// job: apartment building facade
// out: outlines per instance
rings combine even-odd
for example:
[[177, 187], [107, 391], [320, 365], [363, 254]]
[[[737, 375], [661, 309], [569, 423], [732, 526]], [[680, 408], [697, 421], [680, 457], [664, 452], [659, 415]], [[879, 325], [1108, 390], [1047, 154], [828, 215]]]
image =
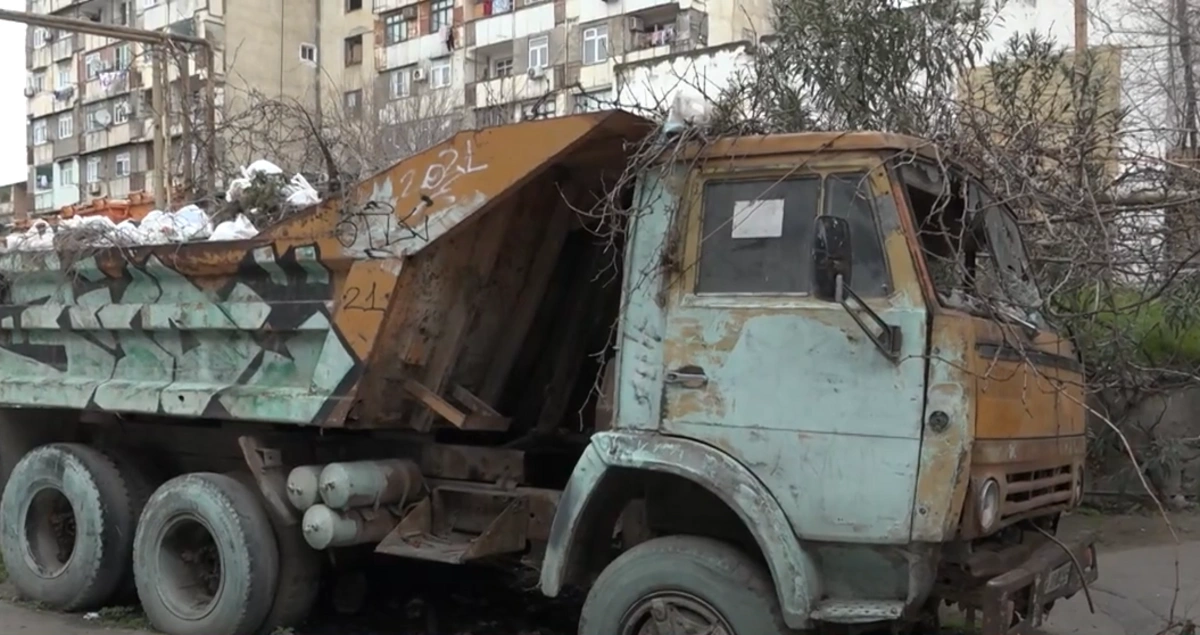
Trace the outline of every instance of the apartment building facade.
[[[657, 70], [681, 67], [675, 60], [715, 46], [737, 41], [752, 42], [769, 30], [769, 0], [328, 0], [322, 8], [321, 33], [323, 107], [352, 116], [376, 116], [400, 156], [463, 127], [482, 127], [532, 118], [540, 118], [615, 107], [620, 101], [670, 93], [670, 86], [687, 84], [687, 79]], [[661, 84], [655, 91], [631, 86], [631, 82]], [[694, 74], [696, 65], [710, 62], [711, 56], [685, 64]], [[648, 109], [665, 104], [624, 104]]]
[[[50, 212], [99, 197], [121, 198], [131, 192], [150, 188], [156, 163], [153, 153], [154, 118], [150, 96], [152, 51], [140, 44], [92, 35], [34, 27], [27, 29], [27, 86], [29, 188], [33, 214]], [[310, 4], [267, 0], [29, 0], [29, 12], [59, 15], [109, 24], [172, 32], [202, 37], [213, 43], [216, 51], [213, 77], [218, 86], [219, 115], [228, 115], [246, 101], [238, 98], [252, 89], [265, 94], [315, 102], [315, 76], [297, 51], [315, 35], [317, 7]], [[209, 73], [205, 54], [199, 51], [174, 51], [168, 73], [167, 110], [172, 114], [168, 146], [173, 142], [175, 159], [166, 162], [172, 178], [181, 176], [181, 156], [196, 149], [184, 148], [182, 119], [202, 111], [203, 87]]]

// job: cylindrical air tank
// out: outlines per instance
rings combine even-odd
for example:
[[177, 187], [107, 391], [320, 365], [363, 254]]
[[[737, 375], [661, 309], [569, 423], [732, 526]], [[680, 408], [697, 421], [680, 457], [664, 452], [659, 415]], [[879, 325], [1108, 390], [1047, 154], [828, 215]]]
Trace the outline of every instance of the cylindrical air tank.
[[336, 511], [322, 504], [317, 504], [308, 508], [303, 517], [301, 524], [302, 533], [307, 543], [316, 550], [322, 550], [327, 548], [379, 542], [400, 522], [386, 510], [350, 510], [343, 512]]
[[286, 483], [286, 492], [290, 503], [298, 510], [302, 512], [320, 502], [319, 479], [321, 471], [324, 466], [318, 465], [307, 465], [294, 468], [289, 474]]
[[318, 487], [321, 499], [329, 508], [343, 510], [353, 508], [417, 501], [424, 494], [424, 483], [418, 467], [414, 462], [402, 459], [333, 463], [326, 465], [320, 474]]

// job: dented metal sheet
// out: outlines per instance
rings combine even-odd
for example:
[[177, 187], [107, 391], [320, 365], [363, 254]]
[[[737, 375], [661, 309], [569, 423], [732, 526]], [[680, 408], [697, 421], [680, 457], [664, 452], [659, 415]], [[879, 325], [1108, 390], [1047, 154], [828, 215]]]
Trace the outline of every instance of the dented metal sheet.
[[621, 165], [623, 143], [644, 133], [646, 121], [624, 113], [597, 113], [462, 133], [367, 180], [348, 199], [327, 201], [265, 230], [255, 240], [102, 251], [94, 255], [69, 252], [0, 254], [5, 294], [0, 300], [0, 404], [11, 406], [53, 406], [92, 410], [333, 426], [342, 425], [359, 398], [358, 385], [374, 369], [380, 332], [408, 327], [409, 297], [422, 291], [414, 277], [425, 268], [408, 266], [414, 257], [491, 211], [510, 212], [524, 187], [540, 179], [564, 177], [554, 167], [572, 161], [583, 169]]
[[557, 595], [563, 584], [572, 549], [581, 543], [573, 539], [585, 520], [584, 509], [608, 468], [624, 468], [672, 474], [701, 485], [725, 503], [742, 521], [754, 537], [762, 551], [775, 583], [785, 621], [792, 628], [808, 627], [811, 612], [822, 593], [816, 564], [797, 539], [779, 502], [747, 468], [720, 451], [695, 441], [640, 433], [608, 432], [593, 434], [590, 445], [576, 467], [562, 497], [553, 523], [542, 570], [541, 589], [549, 596]]

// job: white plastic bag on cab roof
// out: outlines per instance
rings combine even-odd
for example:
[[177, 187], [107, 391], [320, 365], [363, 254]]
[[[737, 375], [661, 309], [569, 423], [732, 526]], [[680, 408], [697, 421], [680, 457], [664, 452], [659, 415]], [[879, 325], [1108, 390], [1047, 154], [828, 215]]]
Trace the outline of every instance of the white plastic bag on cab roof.
[[243, 240], [255, 237], [258, 232], [252, 223], [243, 215], [239, 214], [234, 220], [222, 222], [216, 226], [208, 240], [211, 241], [224, 241]]

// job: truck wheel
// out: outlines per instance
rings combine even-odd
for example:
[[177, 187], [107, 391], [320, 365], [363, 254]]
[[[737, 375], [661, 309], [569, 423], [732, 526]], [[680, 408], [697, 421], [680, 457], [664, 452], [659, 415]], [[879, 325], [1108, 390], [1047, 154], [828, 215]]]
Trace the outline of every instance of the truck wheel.
[[623, 553], [604, 570], [589, 592], [580, 617], [579, 635], [655, 635], [662, 633], [741, 635], [791, 635], [795, 633], [784, 624], [773, 583], [762, 566], [733, 546], [712, 539], [692, 536], [668, 536], [647, 541]]
[[146, 615], [155, 628], [169, 635], [254, 635], [272, 607], [279, 576], [279, 553], [269, 518], [252, 491], [232, 477], [210, 473], [196, 473], [173, 478], [159, 487], [147, 504], [137, 528], [134, 555], [134, 571], [138, 594]]
[[[316, 601], [319, 590], [323, 561], [322, 554], [308, 545], [299, 525], [287, 527], [268, 512], [279, 551], [280, 570], [278, 584], [272, 607], [258, 631], [262, 635], [271, 635], [278, 630], [300, 626], [308, 617]], [[227, 473], [253, 491], [263, 508], [267, 509], [254, 476], [247, 471]]]
[[60, 610], [74, 611], [96, 609], [113, 597], [129, 567], [136, 521], [141, 510], [124, 475], [109, 457], [97, 450], [83, 445], [62, 443], [43, 446], [30, 451], [14, 466], [0, 502], [0, 546], [9, 576], [23, 596]]

